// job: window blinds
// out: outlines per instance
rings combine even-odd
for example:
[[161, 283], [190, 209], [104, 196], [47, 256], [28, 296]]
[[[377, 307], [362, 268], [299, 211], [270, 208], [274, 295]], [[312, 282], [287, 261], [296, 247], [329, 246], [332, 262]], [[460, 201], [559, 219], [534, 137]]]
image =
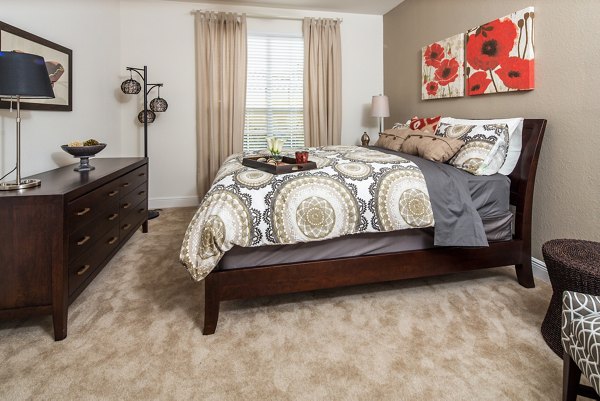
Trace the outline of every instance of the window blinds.
[[247, 85], [244, 140], [243, 147], [244, 151], [253, 151], [267, 148], [265, 138], [269, 136], [275, 136], [285, 140], [285, 148], [304, 147], [303, 105], [303, 76], [304, 54], [303, 38], [299, 36], [290, 36], [259, 34], [248, 34]]

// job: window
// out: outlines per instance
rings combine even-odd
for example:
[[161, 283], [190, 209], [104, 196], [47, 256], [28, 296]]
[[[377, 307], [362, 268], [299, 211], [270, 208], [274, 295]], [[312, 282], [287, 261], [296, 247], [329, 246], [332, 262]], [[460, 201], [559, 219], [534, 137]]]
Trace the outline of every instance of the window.
[[293, 36], [258, 34], [248, 34], [247, 89], [243, 150], [248, 152], [266, 148], [265, 137], [270, 136], [276, 136], [285, 140], [285, 148], [304, 147], [303, 106], [303, 76], [304, 54], [303, 38], [299, 36]]

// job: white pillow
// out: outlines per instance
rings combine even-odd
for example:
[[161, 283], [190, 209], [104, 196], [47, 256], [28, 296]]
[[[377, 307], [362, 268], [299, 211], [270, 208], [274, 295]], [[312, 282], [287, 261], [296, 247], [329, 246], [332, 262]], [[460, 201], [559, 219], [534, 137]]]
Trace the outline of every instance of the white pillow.
[[522, 142], [523, 118], [492, 119], [487, 120], [460, 119], [449, 117], [443, 117], [439, 122], [454, 125], [459, 124], [466, 125], [464, 124], [470, 125], [474, 124], [478, 125], [491, 124], [507, 124], [509, 132], [509, 143], [508, 152], [504, 163], [497, 173], [505, 175], [509, 175], [514, 169], [519, 159], [522, 147]]

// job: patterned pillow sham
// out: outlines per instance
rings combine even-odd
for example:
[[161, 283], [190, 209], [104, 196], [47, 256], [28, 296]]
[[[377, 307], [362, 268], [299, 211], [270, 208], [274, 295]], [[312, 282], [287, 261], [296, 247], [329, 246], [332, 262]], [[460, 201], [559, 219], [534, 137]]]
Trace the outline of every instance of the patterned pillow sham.
[[477, 125], [490, 124], [507, 124], [509, 132], [509, 143], [507, 156], [505, 162], [498, 172], [504, 175], [509, 175], [514, 169], [519, 160], [522, 146], [522, 134], [524, 118], [520, 117], [514, 118], [506, 118], [485, 120], [459, 119], [451, 117], [442, 117], [439, 123], [445, 123], [453, 125], [460, 124], [473, 124]]
[[392, 127], [392, 129], [406, 128], [410, 128], [409, 127], [410, 120], [405, 123], [396, 122]]
[[413, 130], [421, 130], [419, 131], [428, 130], [435, 131], [442, 116], [438, 116], [431, 118], [421, 118], [414, 116], [409, 122], [409, 127]]
[[426, 133], [414, 134], [408, 135], [408, 138], [403, 142], [401, 151], [408, 154], [415, 155], [428, 160], [439, 162], [445, 162], [452, 158], [465, 143], [463, 140], [449, 137], [441, 137], [434, 134]]
[[494, 124], [472, 125], [461, 124], [453, 125], [444, 123], [440, 123], [436, 133], [437, 136], [461, 139], [466, 143], [448, 163], [474, 175], [492, 175], [498, 173], [504, 162], [508, 153], [509, 131], [507, 124]]
[[408, 128], [391, 128], [393, 129], [388, 129], [383, 132], [379, 134], [379, 137], [374, 146], [396, 151], [400, 151], [401, 146], [404, 141], [413, 131]]

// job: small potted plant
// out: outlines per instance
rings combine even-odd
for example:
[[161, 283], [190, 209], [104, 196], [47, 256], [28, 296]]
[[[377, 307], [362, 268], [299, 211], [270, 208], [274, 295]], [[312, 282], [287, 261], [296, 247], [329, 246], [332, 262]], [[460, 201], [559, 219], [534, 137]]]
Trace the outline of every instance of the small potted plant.
[[282, 158], [281, 153], [285, 140], [274, 136], [272, 137], [268, 137], [266, 138], [267, 144], [268, 149], [271, 154], [272, 159], [277, 163], [281, 161]]

